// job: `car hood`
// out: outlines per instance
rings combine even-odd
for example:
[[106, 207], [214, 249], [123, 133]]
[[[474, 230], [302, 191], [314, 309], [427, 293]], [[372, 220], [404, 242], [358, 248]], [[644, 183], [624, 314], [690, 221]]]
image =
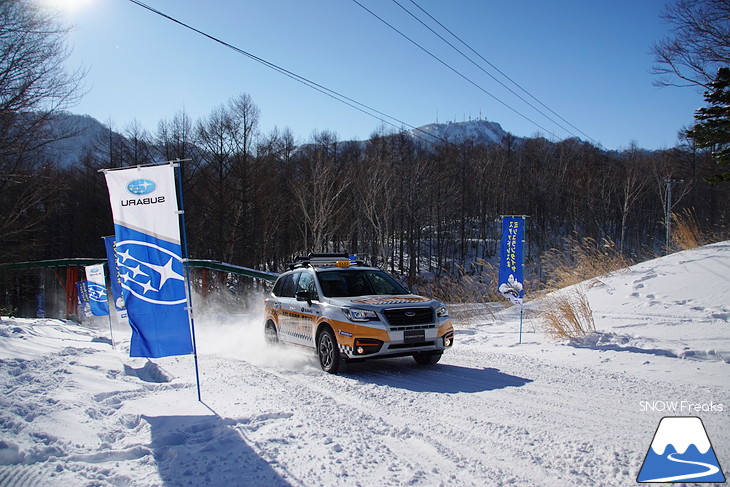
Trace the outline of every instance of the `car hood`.
[[335, 298], [327, 298], [331, 304], [346, 307], [352, 307], [375, 310], [387, 308], [426, 307], [424, 306], [433, 307], [440, 305], [439, 301], [411, 294], [405, 295], [377, 295]]

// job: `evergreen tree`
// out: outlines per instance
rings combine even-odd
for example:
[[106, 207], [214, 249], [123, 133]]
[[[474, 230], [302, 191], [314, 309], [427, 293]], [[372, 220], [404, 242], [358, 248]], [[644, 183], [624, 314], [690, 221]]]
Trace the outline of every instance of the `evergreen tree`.
[[[693, 128], [687, 131], [687, 136], [695, 140], [698, 148], [710, 148], [712, 156], [720, 166], [730, 166], [730, 68], [724, 67], [719, 69], [715, 81], [710, 84], [711, 90], [705, 93], [705, 99], [709, 106], [697, 110], [695, 117], [697, 122]], [[730, 182], [730, 170], [705, 179], [712, 183]]]

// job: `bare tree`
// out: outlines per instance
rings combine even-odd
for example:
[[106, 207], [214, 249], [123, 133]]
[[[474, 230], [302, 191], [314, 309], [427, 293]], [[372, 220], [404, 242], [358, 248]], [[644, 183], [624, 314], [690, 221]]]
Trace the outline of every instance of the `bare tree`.
[[40, 149], [54, 141], [73, 135], [50, 124], [66, 109], [73, 105], [80, 95], [81, 72], [66, 73], [64, 66], [69, 54], [65, 44], [67, 29], [29, 0], [2, 0], [0, 4], [0, 259], [5, 260], [12, 251], [9, 246], [28, 246], [28, 233], [47, 217], [47, 205], [58, 182], [48, 170], [54, 161], [41, 157]]
[[233, 130], [232, 138], [237, 144], [237, 152], [241, 157], [248, 158], [251, 154], [257, 134], [257, 130], [260, 117], [260, 109], [253, 101], [252, 97], [247, 94], [242, 94], [229, 101], [228, 108], [230, 114], [233, 122], [231, 129]]
[[259, 230], [256, 236], [256, 262], [261, 262], [266, 269], [279, 270], [293, 250], [291, 246], [296, 237], [292, 231], [293, 211], [291, 191], [288, 181], [289, 170], [296, 147], [291, 131], [286, 128], [281, 132], [275, 127], [270, 135], [263, 137], [258, 146], [254, 186], [257, 192], [258, 212], [256, 216], [259, 226]]
[[660, 86], [700, 86], [708, 90], [720, 67], [730, 65], [730, 0], [678, 0], [666, 6], [662, 16], [673, 28], [670, 36], [654, 44], [655, 62], [653, 72], [661, 77], [654, 83]]
[[387, 242], [393, 217], [396, 193], [393, 189], [394, 181], [392, 137], [381, 128], [378, 132], [372, 134], [363, 152], [364, 157], [359, 160], [357, 166], [357, 183], [358, 191], [354, 192], [355, 199], [353, 203], [358, 212], [362, 214], [360, 233], [359, 237], [366, 240], [370, 244], [372, 265], [386, 265], [388, 257]]
[[195, 151], [193, 125], [186, 112], [181, 111], [170, 120], [163, 119], [159, 122], [155, 138], [155, 144], [165, 160], [186, 159], [196, 156]]
[[124, 143], [122, 149], [122, 158], [127, 165], [136, 165], [154, 162], [151, 149], [151, 139], [149, 133], [143, 128], [139, 122], [135, 119], [128, 126], [125, 132]]
[[258, 221], [254, 216], [257, 212], [257, 200], [254, 195], [257, 189], [252, 177], [253, 169], [253, 151], [258, 133], [258, 126], [260, 115], [260, 110], [249, 94], [242, 94], [229, 101], [227, 109], [230, 119], [230, 139], [233, 144], [233, 169], [232, 174], [235, 178], [236, 189], [231, 196], [233, 198], [232, 205], [239, 210], [233, 213], [234, 218], [230, 223], [231, 236], [230, 243], [230, 254], [235, 255], [240, 259], [246, 259], [255, 252], [254, 238], [258, 230]]
[[630, 211], [638, 199], [645, 190], [649, 182], [645, 174], [645, 168], [641, 163], [641, 154], [636, 142], [631, 142], [629, 149], [625, 151], [626, 163], [624, 176], [621, 182], [620, 203], [621, 220], [620, 225], [620, 231], [619, 250], [623, 252], [627, 248], [626, 243], [626, 238], [628, 227], [627, 223]]
[[300, 227], [304, 238], [304, 249], [311, 251], [324, 251], [329, 249], [330, 238], [342, 224], [342, 220], [335, 217], [342, 208], [342, 197], [351, 182], [342, 176], [342, 170], [338, 163], [338, 140], [332, 132], [323, 132], [313, 135], [313, 143], [309, 147], [307, 153], [303, 155], [297, 171], [290, 181], [292, 193], [296, 203], [301, 211]]
[[235, 219], [235, 214], [241, 210], [231, 204], [235, 187], [235, 179], [232, 174], [236, 144], [231, 138], [231, 117], [225, 107], [221, 106], [213, 110], [207, 118], [198, 122], [196, 133], [198, 142], [202, 150], [203, 166], [201, 171], [202, 183], [200, 190], [204, 208], [201, 208], [201, 217], [200, 226], [193, 236], [198, 242], [197, 248], [207, 257], [219, 259], [230, 262], [231, 239], [229, 238], [230, 222]]

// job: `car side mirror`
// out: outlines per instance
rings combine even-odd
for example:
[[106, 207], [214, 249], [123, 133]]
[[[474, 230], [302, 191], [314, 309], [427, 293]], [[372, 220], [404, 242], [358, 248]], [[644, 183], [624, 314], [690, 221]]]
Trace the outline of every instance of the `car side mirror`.
[[306, 301], [311, 308], [312, 304], [312, 297], [309, 291], [298, 291], [296, 294], [296, 300], [299, 301]]

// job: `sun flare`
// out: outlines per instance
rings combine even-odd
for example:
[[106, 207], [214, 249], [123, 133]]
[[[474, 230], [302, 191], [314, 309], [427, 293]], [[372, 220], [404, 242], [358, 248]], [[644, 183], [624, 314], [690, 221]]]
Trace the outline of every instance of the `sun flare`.
[[62, 11], [73, 12], [81, 9], [85, 6], [91, 3], [94, 0], [42, 0], [42, 3], [51, 8]]

